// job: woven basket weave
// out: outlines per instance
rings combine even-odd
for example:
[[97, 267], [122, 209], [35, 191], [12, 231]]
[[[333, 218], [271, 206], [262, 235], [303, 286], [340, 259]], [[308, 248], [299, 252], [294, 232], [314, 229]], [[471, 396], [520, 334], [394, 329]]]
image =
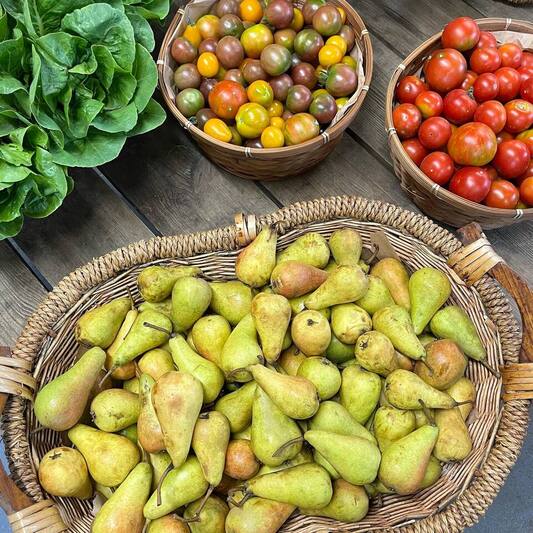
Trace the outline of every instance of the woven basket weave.
[[[463, 247], [454, 236], [425, 217], [388, 204], [355, 197], [333, 197], [310, 202], [298, 203], [262, 217], [243, 217], [242, 224], [197, 234], [157, 238], [120, 249], [95, 260], [64, 278], [32, 315], [13, 349], [13, 361], [21, 361], [19, 372], [27, 376], [30, 365], [37, 382], [44, 383], [62, 372], [73, 362], [77, 349], [72, 330], [75, 320], [88, 308], [131, 291], [138, 300], [135, 280], [140, 268], [155, 262], [186, 262], [199, 265], [205, 274], [217, 279], [234, 278], [234, 261], [239, 245], [252, 239], [263, 224], [277, 222], [281, 233], [280, 246], [285, 246], [303, 233], [312, 229], [326, 236], [339, 227], [350, 226], [360, 230], [367, 248], [375, 232], [384, 232], [397, 253], [411, 269], [429, 264], [445, 272], [451, 278], [453, 287], [452, 300], [465, 308], [473, 319], [488, 349], [489, 362], [494, 369], [502, 363], [517, 363], [520, 346], [520, 330], [502, 290], [492, 278], [485, 276], [469, 288], [447, 265], [445, 259]], [[478, 364], [470, 363], [467, 374], [477, 385], [476, 415], [468, 424], [475, 444], [473, 453], [462, 463], [446, 465], [443, 477], [435, 485], [416, 495], [407, 497], [385, 496], [380, 507], [374, 503], [368, 516], [358, 524], [345, 524], [322, 518], [294, 515], [281, 531], [304, 532], [389, 530], [393, 526], [406, 533], [454, 533], [475, 523], [495, 497], [516, 460], [525, 435], [528, 418], [528, 401], [514, 400], [500, 404], [501, 381]], [[37, 424], [27, 399], [13, 394], [6, 404], [3, 422], [5, 446], [13, 478], [19, 487], [39, 505], [38, 512], [51, 512], [36, 476], [35, 465], [47, 450], [60, 443], [60, 435], [48, 430], [35, 431]], [[88, 533], [91, 525], [90, 503], [71, 499], [54, 498], [71, 532]], [[22, 531], [63, 531], [59, 528], [23, 529], [24, 517], [12, 516], [11, 521]], [[31, 379], [18, 391], [32, 389]], [[0, 489], [6, 490], [0, 469]]]

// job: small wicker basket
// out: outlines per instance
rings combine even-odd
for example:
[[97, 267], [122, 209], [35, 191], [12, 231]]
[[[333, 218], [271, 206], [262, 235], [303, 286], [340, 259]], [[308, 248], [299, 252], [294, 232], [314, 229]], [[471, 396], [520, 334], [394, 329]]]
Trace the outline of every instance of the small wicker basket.
[[[239, 146], [219, 141], [208, 135], [190, 122], [176, 107], [174, 90], [165, 80], [165, 72], [175, 69], [175, 62], [170, 53], [172, 42], [177, 35], [176, 30], [183, 16], [183, 10], [178, 10], [167, 31], [160, 50], [158, 61], [159, 84], [165, 101], [171, 112], [185, 129], [189, 131], [207, 157], [227, 171], [246, 179], [257, 180], [275, 180], [289, 177], [302, 173], [322, 161], [335, 147], [340, 140], [344, 131], [354, 119], [359, 110], [368, 91], [372, 76], [373, 53], [369, 33], [357, 12], [344, 0], [329, 0], [332, 4], [340, 6], [345, 10], [348, 24], [353, 28], [363, 56], [364, 82], [355, 101], [348, 105], [345, 113], [336, 123], [330, 126], [320, 135], [308, 141], [297, 145], [279, 148], [262, 149]], [[303, 0], [294, 0], [294, 6], [303, 5]]]
[[[393, 124], [392, 113], [395, 102], [395, 89], [399, 80], [407, 75], [418, 73], [426, 59], [433, 51], [439, 48], [441, 31], [423, 43], [406, 58], [395, 70], [388, 86], [385, 105], [385, 122], [394, 169], [402, 188], [418, 207], [425, 213], [437, 220], [458, 228], [475, 220], [485, 229], [497, 228], [525, 220], [533, 220], [533, 208], [523, 209], [503, 209], [493, 208], [464, 199], [433, 182], [419, 169], [404, 150]], [[525, 21], [497, 18], [477, 19], [481, 30], [495, 32], [499, 31], [516, 32], [523, 34], [533, 34], [533, 23]]]

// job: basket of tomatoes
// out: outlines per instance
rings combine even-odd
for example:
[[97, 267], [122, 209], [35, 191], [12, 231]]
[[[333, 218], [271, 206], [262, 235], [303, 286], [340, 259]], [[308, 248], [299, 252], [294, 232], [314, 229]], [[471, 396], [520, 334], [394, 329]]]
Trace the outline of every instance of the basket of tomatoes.
[[357, 113], [367, 93], [372, 74], [372, 49], [369, 34], [357, 12], [344, 0], [204, 0], [194, 0], [177, 12], [166, 34], [160, 51], [158, 65], [160, 86], [167, 105], [182, 126], [187, 129], [208, 157], [227, 171], [248, 179], [280, 179], [301, 173], [323, 160], [333, 149]]
[[422, 211], [438, 220], [457, 227], [476, 220], [485, 228], [494, 228], [533, 218], [533, 24], [529, 22], [496, 18], [475, 20], [468, 17], [462, 17], [449, 22], [442, 31], [426, 41], [407, 57], [394, 73], [389, 84], [386, 99], [386, 123], [394, 168], [403, 188]]

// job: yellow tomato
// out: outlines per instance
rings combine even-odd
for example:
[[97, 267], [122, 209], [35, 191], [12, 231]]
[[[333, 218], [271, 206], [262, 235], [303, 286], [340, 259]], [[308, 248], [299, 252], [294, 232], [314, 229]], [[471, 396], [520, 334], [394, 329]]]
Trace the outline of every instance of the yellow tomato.
[[198, 57], [197, 64], [197, 68], [200, 74], [206, 78], [210, 78], [215, 77], [219, 69], [219, 63], [217, 58], [215, 54], [211, 52], [204, 52]]
[[321, 66], [327, 67], [331, 66], [340, 62], [343, 56], [342, 50], [336, 46], [331, 44], [325, 44], [320, 50], [318, 56], [319, 62]]
[[247, 89], [248, 101], [259, 104], [265, 108], [269, 108], [269, 107], [273, 102], [274, 97], [272, 88], [269, 83], [263, 80], [256, 80], [249, 85]]
[[240, 4], [239, 11], [240, 9], [240, 16], [243, 21], [248, 21], [256, 23], [262, 19], [263, 14], [263, 10], [261, 5], [258, 0], [243, 0]]
[[264, 107], [256, 103], [246, 103], [241, 106], [236, 116], [236, 126], [237, 130], [242, 137], [253, 139], [259, 136], [262, 132], [269, 124], [269, 118], [268, 113]]
[[316, 89], [316, 90], [312, 92], [312, 99], [314, 99], [321, 94], [329, 94], [327, 90], [322, 88], [318, 89]]
[[348, 55], [343, 57], [341, 62], [349, 66], [355, 70], [357, 69], [357, 61], [352, 57]]
[[284, 110], [283, 105], [280, 101], [274, 100], [267, 109], [268, 112], [270, 117], [281, 117], [281, 114], [282, 116]]
[[336, 99], [337, 108], [340, 109], [345, 106], [349, 99], [350, 98], [345, 97], [341, 97]]
[[267, 126], [263, 131], [261, 135], [261, 143], [264, 148], [273, 148], [282, 147], [284, 144], [284, 136], [282, 130], [276, 127], [272, 126]]
[[290, 25], [290, 28], [297, 32], [301, 30], [303, 28], [304, 22], [304, 18], [302, 12], [299, 8], [294, 8], [293, 11], [293, 19]]
[[183, 34], [183, 37], [190, 41], [197, 49], [201, 43], [202, 39], [198, 26], [194, 25], [187, 25]]
[[337, 10], [338, 10], [341, 16], [342, 24], [345, 24], [346, 20], [346, 15], [345, 11], [342, 7], [338, 6], [337, 5]]
[[229, 128], [231, 132], [232, 135], [231, 144], [242, 146], [243, 143], [241, 135], [240, 135], [235, 126], [230, 126]]
[[220, 35], [220, 19], [215, 15], [210, 14], [206, 14], [199, 18], [196, 24], [198, 28], [201, 35], [202, 39], [213, 38], [218, 38]]
[[279, 117], [274, 116], [270, 118], [270, 126], [277, 127], [275, 128], [283, 129], [284, 124], [284, 120], [280, 117]]
[[332, 45], [336, 46], [342, 51], [342, 55], [346, 54], [347, 46], [347, 44], [345, 40], [339, 35], [334, 35], [330, 37], [326, 41], [325, 45]]
[[218, 118], [211, 118], [205, 123], [203, 131], [207, 134], [216, 139], [225, 142], [230, 142], [233, 136], [229, 126], [225, 122]]

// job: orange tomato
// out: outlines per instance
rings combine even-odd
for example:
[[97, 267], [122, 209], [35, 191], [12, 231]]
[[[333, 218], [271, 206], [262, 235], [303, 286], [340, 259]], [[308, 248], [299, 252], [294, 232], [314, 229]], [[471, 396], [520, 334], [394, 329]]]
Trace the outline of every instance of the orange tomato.
[[199, 18], [196, 24], [198, 28], [201, 35], [202, 39], [213, 38], [217, 38], [221, 35], [220, 28], [220, 19], [215, 15], [210, 14], [206, 14]]
[[270, 117], [281, 117], [281, 114], [282, 116], [284, 110], [283, 105], [280, 101], [276, 100], [274, 100], [267, 109], [268, 113]]
[[201, 43], [202, 39], [198, 26], [194, 25], [187, 25], [182, 36], [191, 42], [197, 49]]
[[297, 32], [301, 30], [303, 28], [304, 24], [304, 18], [302, 12], [299, 8], [294, 8], [293, 19], [290, 25], [290, 28]]
[[258, 0], [243, 0], [241, 3], [239, 8], [240, 12], [240, 16], [243, 21], [247, 21], [257, 23], [262, 19], [263, 14], [263, 10], [261, 5]]
[[320, 50], [318, 55], [319, 63], [324, 67], [328, 67], [340, 62], [343, 56], [342, 50], [336, 46], [332, 44], [325, 44]]
[[280, 117], [273, 116], [270, 120], [270, 125], [280, 129], [283, 129], [284, 124], [284, 120]]
[[284, 146], [284, 139], [283, 130], [273, 126], [269, 126], [265, 128], [261, 134], [261, 143], [264, 148], [276, 148]]
[[233, 136], [229, 126], [222, 120], [218, 118], [213, 118], [208, 120], [204, 126], [204, 132], [214, 138], [221, 141], [225, 142], [229, 142], [232, 140]]
[[197, 61], [197, 68], [200, 74], [206, 78], [210, 78], [215, 77], [219, 69], [219, 63], [217, 58], [215, 54], [211, 52], [203, 52], [199, 57]]

